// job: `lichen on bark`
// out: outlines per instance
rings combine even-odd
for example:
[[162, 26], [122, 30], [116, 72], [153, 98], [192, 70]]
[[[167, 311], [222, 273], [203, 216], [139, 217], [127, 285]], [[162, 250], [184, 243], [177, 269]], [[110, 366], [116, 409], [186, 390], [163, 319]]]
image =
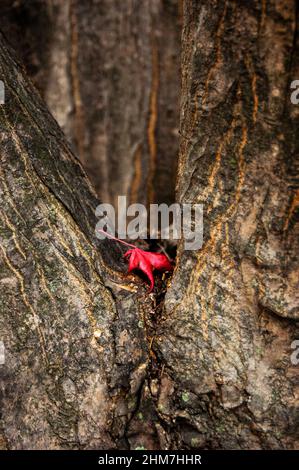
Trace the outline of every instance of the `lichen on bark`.
[[[204, 207], [204, 241], [202, 249], [195, 252], [183, 252], [183, 241], [179, 247], [176, 268], [171, 287], [166, 294], [164, 318], [157, 335], [156, 347], [176, 388], [171, 397], [167, 417], [177, 416], [181, 445], [190, 446], [190, 435], [201, 447], [222, 448], [296, 448], [299, 440], [295, 422], [298, 418], [298, 384], [296, 367], [291, 363], [291, 343], [298, 333], [298, 198], [298, 109], [290, 104], [290, 79], [298, 75], [298, 21], [295, 2], [198, 2], [184, 1], [184, 26], [182, 42], [182, 82], [181, 141], [177, 197], [181, 203], [202, 203]], [[190, 398], [181, 401], [181, 408], [177, 409], [178, 398], [182, 393]]]

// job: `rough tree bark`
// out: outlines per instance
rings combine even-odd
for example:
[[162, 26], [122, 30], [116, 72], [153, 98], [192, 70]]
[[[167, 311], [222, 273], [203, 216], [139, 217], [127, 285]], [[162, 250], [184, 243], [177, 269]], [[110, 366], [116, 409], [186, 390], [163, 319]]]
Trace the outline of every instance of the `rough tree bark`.
[[132, 202], [173, 202], [178, 150], [178, 125], [179, 121], [181, 4], [180, 0], [127, 0], [119, 2], [114, 0], [89, 1], [71, 0], [43, 0], [21, 1], [4, 0], [0, 6], [2, 26], [11, 44], [16, 48], [30, 75], [84, 166], [102, 202], [114, 202], [118, 195], [127, 195]]
[[295, 1], [234, 2], [200, 1], [185, 0], [184, 5], [182, 76], [181, 144], [177, 192], [179, 202], [204, 204], [204, 245], [198, 252], [184, 252], [180, 244], [172, 285], [166, 295], [164, 318], [157, 335], [156, 344], [170, 377], [163, 380], [169, 395], [161, 412], [169, 422], [175, 418], [175, 427], [181, 445], [218, 448], [298, 448], [298, 367], [291, 363], [291, 343], [298, 335], [299, 304], [298, 227], [298, 199], [299, 107], [290, 103], [290, 82], [299, 77], [298, 20]]
[[0, 38], [0, 73], [5, 82], [7, 97], [6, 104], [0, 108], [1, 136], [1, 214], [0, 239], [1, 339], [5, 346], [5, 364], [1, 365], [1, 444], [7, 448], [293, 448], [298, 446], [298, 373], [290, 360], [292, 340], [298, 337], [298, 132], [299, 108], [289, 103], [289, 82], [299, 76], [295, 1], [227, 2], [185, 0], [182, 69], [181, 142], [177, 195], [179, 202], [204, 203], [204, 246], [197, 252], [184, 252], [180, 243], [174, 276], [167, 290], [163, 309], [165, 286], [161, 279], [154, 294], [149, 296], [138, 278], [124, 276], [120, 250], [111, 241], [97, 242], [94, 236], [94, 210], [97, 200], [79, 163], [70, 152], [63, 135]]
[[141, 284], [135, 283], [116, 268], [121, 265], [121, 253], [111, 241], [97, 242], [94, 236], [96, 197], [79, 163], [69, 149], [62, 132], [13, 58], [1, 35], [0, 48], [0, 74], [5, 83], [6, 103], [0, 107], [1, 165], [1, 221], [0, 264], [1, 337], [5, 350], [5, 363], [1, 366], [1, 446], [5, 448], [100, 448], [127, 447], [126, 428], [137, 406], [140, 385], [143, 381], [149, 357], [150, 343], [145, 326], [145, 316], [152, 308], [152, 299]]

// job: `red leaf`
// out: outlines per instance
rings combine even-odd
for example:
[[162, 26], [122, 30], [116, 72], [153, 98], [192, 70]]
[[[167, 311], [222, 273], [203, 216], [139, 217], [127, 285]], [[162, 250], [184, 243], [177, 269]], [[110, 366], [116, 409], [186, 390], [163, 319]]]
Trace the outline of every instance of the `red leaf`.
[[153, 290], [154, 284], [153, 270], [155, 269], [161, 271], [172, 271], [173, 267], [166, 256], [166, 255], [160, 253], [148, 252], [141, 249], [135, 247], [135, 248], [128, 250], [124, 255], [124, 257], [129, 257], [129, 264], [128, 273], [135, 269], [141, 270], [148, 278], [150, 282], [150, 292]]
[[150, 282], [150, 292], [153, 290], [154, 284], [153, 270], [155, 269], [161, 271], [172, 271], [173, 267], [166, 255], [162, 254], [163, 253], [147, 252], [138, 248], [131, 244], [117, 238], [111, 235], [102, 229], [98, 229], [98, 231], [104, 234], [109, 238], [118, 242], [122, 244], [132, 248], [125, 253], [124, 257], [129, 257], [129, 264], [128, 273], [135, 269], [141, 270], [148, 278]]

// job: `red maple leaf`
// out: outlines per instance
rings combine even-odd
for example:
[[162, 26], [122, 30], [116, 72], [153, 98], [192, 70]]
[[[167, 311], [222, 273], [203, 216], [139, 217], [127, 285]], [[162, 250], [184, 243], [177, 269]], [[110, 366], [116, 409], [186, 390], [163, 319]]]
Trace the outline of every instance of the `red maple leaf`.
[[161, 271], [172, 271], [173, 267], [168, 259], [165, 255], [161, 253], [147, 252], [136, 247], [129, 250], [124, 254], [124, 257], [129, 257], [129, 266], [128, 273], [135, 269], [141, 270], [148, 278], [150, 282], [150, 292], [153, 290], [154, 284], [153, 270], [155, 269]]
[[172, 271], [173, 267], [169, 260], [165, 254], [145, 251], [132, 245], [111, 235], [103, 230], [99, 230], [100, 232], [105, 233], [108, 237], [125, 245], [130, 247], [131, 249], [127, 251], [124, 255], [125, 258], [129, 258], [129, 263], [128, 272], [138, 269], [146, 275], [150, 282], [150, 293], [153, 289], [154, 285], [154, 279], [153, 272], [154, 270], [163, 271]]

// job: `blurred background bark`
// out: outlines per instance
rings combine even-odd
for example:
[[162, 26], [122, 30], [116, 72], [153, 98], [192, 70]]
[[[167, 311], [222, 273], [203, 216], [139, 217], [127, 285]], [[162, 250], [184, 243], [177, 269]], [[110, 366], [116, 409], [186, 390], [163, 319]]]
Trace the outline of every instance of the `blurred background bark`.
[[108, 0], [64, 0], [25, 0], [5, 1], [0, 4], [1, 27], [8, 40], [18, 52], [30, 76], [82, 162], [101, 200], [114, 203], [118, 195], [127, 195], [131, 202], [147, 203], [152, 202], [173, 203], [178, 152], [178, 136], [180, 85], [180, 43], [182, 12], [182, 2], [178, 0], [128, 0], [124, 1]]

